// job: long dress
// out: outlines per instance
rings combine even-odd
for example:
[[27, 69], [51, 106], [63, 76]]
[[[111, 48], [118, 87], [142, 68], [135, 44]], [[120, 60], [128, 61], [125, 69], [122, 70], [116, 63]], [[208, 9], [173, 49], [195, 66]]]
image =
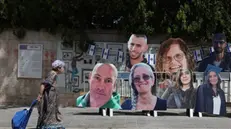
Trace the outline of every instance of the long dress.
[[58, 93], [56, 88], [55, 85], [57, 78], [57, 73], [53, 71], [51, 71], [42, 83], [45, 86], [43, 94], [41, 99], [37, 106], [39, 117], [38, 116], [37, 127], [39, 129], [45, 129], [49, 128], [56, 129], [64, 129], [64, 128], [61, 123], [61, 114], [58, 108]]

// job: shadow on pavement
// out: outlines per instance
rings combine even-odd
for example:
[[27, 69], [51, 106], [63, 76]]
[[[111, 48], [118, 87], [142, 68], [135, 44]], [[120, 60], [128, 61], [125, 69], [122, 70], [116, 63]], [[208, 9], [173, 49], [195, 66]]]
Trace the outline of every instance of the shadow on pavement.
[[97, 112], [79, 112], [77, 113], [73, 113], [73, 115], [101, 115]]

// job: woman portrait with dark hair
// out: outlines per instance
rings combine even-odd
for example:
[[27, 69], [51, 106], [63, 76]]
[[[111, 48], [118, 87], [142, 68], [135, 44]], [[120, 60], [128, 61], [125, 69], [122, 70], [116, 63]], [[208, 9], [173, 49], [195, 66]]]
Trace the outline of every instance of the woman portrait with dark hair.
[[132, 66], [130, 74], [129, 79], [129, 85], [131, 86], [132, 90], [132, 100], [130, 101], [130, 105], [128, 104], [129, 102], [125, 100], [126, 104], [122, 104], [122, 106], [120, 106], [124, 109], [143, 110], [150, 110], [148, 111], [157, 110], [166, 110], [166, 100], [163, 100], [157, 97], [152, 94], [151, 89], [154, 85], [156, 80], [155, 75], [155, 73], [154, 75], [150, 66], [144, 63], [139, 63]]
[[226, 102], [224, 92], [220, 87], [221, 83], [220, 73], [222, 69], [213, 65], [208, 64], [208, 65], [204, 73], [205, 75], [205, 80], [204, 82], [205, 84], [199, 86], [197, 91], [197, 95], [195, 111], [196, 113], [201, 112], [207, 113], [210, 114], [219, 115], [223, 116], [226, 115]]
[[[187, 69], [179, 69], [176, 76], [176, 84], [174, 87], [167, 89], [165, 93], [163, 94], [163, 98], [166, 99], [167, 99], [167, 107], [170, 108], [178, 108], [193, 109], [195, 105], [196, 95], [196, 89], [194, 89], [193, 84], [193, 75], [191, 71]], [[169, 93], [166, 93], [167, 92]]]

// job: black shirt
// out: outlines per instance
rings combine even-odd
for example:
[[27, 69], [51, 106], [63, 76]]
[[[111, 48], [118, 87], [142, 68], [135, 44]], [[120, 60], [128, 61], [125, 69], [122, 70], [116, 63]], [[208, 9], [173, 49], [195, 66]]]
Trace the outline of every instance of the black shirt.
[[[131, 69], [133, 65], [131, 63], [129, 56], [128, 57], [128, 58], [126, 62], [126, 67], [130, 69]], [[148, 64], [147, 59], [143, 57], [143, 61], [142, 59], [141, 63], [145, 63], [151, 67], [152, 71], [155, 72], [155, 69], [149, 64]]]

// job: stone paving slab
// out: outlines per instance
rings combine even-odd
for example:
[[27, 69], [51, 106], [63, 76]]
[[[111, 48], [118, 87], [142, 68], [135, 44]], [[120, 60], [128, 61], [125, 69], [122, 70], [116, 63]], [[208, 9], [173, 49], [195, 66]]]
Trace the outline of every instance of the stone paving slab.
[[[197, 117], [192, 118], [185, 116], [185, 110], [167, 110], [169, 111], [158, 113], [161, 114], [157, 117], [152, 117], [144, 116], [141, 112], [123, 111], [115, 111], [113, 118], [108, 116], [106, 117], [100, 116], [98, 113], [98, 109], [68, 108], [60, 108], [60, 110], [63, 115], [64, 120], [63, 121], [63, 125], [68, 129], [231, 129], [231, 118], [227, 117], [220, 117], [206, 116], [201, 118]], [[11, 119], [15, 112], [24, 109], [23, 107], [19, 108], [14, 108], [0, 109], [0, 129], [10, 129], [11, 125]], [[32, 114], [28, 123], [28, 128], [32, 129], [36, 127], [37, 118], [38, 116], [36, 107]], [[229, 108], [228, 112], [231, 113], [231, 111]]]

